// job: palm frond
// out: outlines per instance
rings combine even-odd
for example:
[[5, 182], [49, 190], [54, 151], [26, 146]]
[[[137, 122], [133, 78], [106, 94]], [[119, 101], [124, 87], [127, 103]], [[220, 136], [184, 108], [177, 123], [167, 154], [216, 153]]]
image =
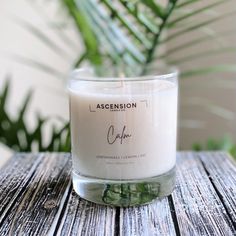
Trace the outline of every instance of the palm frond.
[[[144, 1], [130, 1], [120, 0], [115, 3], [108, 0], [103, 0], [99, 1], [93, 0], [83, 0], [79, 1], [75, 0], [62, 0], [63, 4], [67, 7], [70, 14], [76, 23], [75, 11], [79, 14], [83, 13], [86, 27], [90, 29], [89, 32], [93, 32], [96, 37], [93, 38], [101, 48], [100, 53], [101, 57], [110, 60], [112, 59], [113, 63], [119, 63], [119, 61], [123, 61], [131, 67], [137, 65], [144, 65], [148, 63], [152, 60], [158, 42], [161, 37], [162, 31], [167, 23], [168, 18], [175, 7], [176, 1], [169, 1], [167, 6], [163, 6], [152, 0]], [[82, 36], [86, 47], [87, 32], [82, 32]], [[71, 14], [72, 10], [72, 5], [74, 14]], [[127, 14], [127, 13], [131, 15], [132, 19]]]
[[97, 36], [95, 34], [91, 29], [91, 28], [86, 18], [88, 18], [87, 17], [81, 9], [76, 7], [76, 3], [73, 1], [67, 0], [63, 1], [67, 8], [70, 14], [73, 18], [78, 30], [82, 33], [85, 46], [86, 46], [86, 55], [89, 60], [94, 64], [100, 64], [102, 59], [99, 47], [97, 41], [93, 39]]
[[[212, 24], [230, 17], [236, 15], [236, 11], [222, 13], [218, 13], [216, 9], [221, 5], [231, 2], [231, 0], [216, 0], [199, 7], [196, 0], [168, 0], [166, 5], [161, 4], [154, 0], [142, 1], [136, 1], [118, 0], [114, 1], [106, 0], [62, 0], [62, 2], [68, 9], [69, 13], [76, 23], [75, 13], [79, 14], [83, 13], [83, 19], [87, 28], [94, 34], [93, 39], [97, 44], [101, 51], [96, 51], [103, 59], [103, 63], [107, 61], [111, 61], [115, 63], [122, 61], [129, 66], [134, 68], [138, 65], [143, 68], [142, 72], [145, 72], [148, 64], [158, 61], [182, 63], [190, 56], [192, 61], [201, 58], [201, 54], [187, 56], [177, 62], [172, 58], [172, 54], [191, 46], [197, 46], [206, 41], [213, 38], [208, 33]], [[190, 41], [179, 47], [174, 48], [168, 52], [160, 54], [158, 49], [168, 43], [178, 39], [183, 36], [199, 30], [203, 30], [206, 29], [206, 36], [192, 39]], [[183, 25], [179, 29], [178, 25], [188, 21], [196, 16], [206, 13], [211, 10], [215, 13], [204, 15], [204, 20], [197, 22], [194, 21]], [[231, 53], [225, 45], [218, 50], [213, 49], [208, 52], [209, 56], [221, 55], [221, 53]], [[86, 32], [81, 31], [85, 46], [89, 50], [86, 46], [86, 40], [87, 36]], [[204, 70], [200, 68], [198, 73], [202, 74], [204, 71], [208, 73], [213, 70]], [[193, 75], [193, 73], [186, 72], [182, 75]], [[232, 65], [224, 67], [224, 69], [231, 69]], [[231, 29], [229, 33], [230, 35], [235, 30]], [[71, 7], [73, 6], [73, 14], [71, 14]], [[171, 32], [174, 27], [175, 32]], [[166, 34], [167, 30], [170, 33]]]
[[0, 93], [0, 141], [9, 147], [16, 151], [22, 151], [26, 152], [31, 151], [70, 151], [69, 125], [67, 121], [62, 124], [62, 128], [58, 128], [53, 130], [51, 135], [51, 139], [48, 144], [44, 144], [43, 140], [44, 140], [43, 132], [42, 130], [49, 120], [38, 116], [36, 120], [36, 127], [32, 130], [30, 130], [27, 124], [26, 117], [28, 109], [29, 104], [32, 96], [32, 92], [29, 92], [26, 96], [19, 110], [17, 117], [13, 117], [7, 110], [8, 99], [10, 92], [10, 80], [8, 77]]

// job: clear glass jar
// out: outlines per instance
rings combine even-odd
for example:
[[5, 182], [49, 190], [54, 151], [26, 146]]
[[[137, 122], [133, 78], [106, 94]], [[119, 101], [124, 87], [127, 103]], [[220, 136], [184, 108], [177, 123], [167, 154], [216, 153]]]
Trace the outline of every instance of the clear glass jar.
[[69, 81], [68, 87], [70, 99], [70, 115], [73, 169], [72, 177], [74, 190], [83, 198], [96, 203], [117, 206], [129, 206], [145, 204], [157, 198], [169, 195], [173, 190], [175, 183], [176, 141], [178, 87], [177, 81], [178, 73], [174, 68], [164, 68], [151, 75], [127, 77], [120, 73], [118, 77], [106, 76], [108, 71], [104, 70], [101, 76], [96, 76], [91, 68], [74, 70]]

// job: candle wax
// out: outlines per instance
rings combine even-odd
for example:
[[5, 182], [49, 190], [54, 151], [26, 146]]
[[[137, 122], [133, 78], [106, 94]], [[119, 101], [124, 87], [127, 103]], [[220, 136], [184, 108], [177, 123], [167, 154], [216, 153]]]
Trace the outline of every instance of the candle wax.
[[70, 98], [71, 133], [72, 147], [73, 168], [74, 172], [80, 175], [98, 178], [118, 180], [139, 179], [157, 176], [167, 172], [175, 166], [176, 154], [176, 134], [177, 112], [177, 85], [170, 81], [154, 79], [156, 80], [139, 81], [107, 82], [107, 86], [103, 86], [105, 82], [85, 81], [71, 81], [69, 88]]

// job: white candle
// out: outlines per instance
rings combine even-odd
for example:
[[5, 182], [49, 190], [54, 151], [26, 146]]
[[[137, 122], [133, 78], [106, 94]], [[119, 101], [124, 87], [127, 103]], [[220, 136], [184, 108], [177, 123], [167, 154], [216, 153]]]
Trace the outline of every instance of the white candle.
[[80, 175], [96, 178], [111, 179], [111, 180], [140, 179], [157, 176], [165, 173], [172, 169], [175, 165], [176, 155], [176, 134], [177, 112], [177, 84], [168, 80], [158, 79], [153, 80], [139, 81], [110, 82], [86, 81], [72, 80], [69, 85], [70, 101], [71, 129], [73, 168], [74, 172]]

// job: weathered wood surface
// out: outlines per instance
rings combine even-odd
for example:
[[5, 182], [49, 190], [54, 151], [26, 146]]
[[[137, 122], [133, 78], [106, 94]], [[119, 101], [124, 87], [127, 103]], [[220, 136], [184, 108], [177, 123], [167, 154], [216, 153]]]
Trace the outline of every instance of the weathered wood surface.
[[0, 235], [86, 235], [125, 235], [142, 235], [146, 236], [159, 235], [224, 235], [228, 236], [236, 234], [236, 167], [234, 162], [228, 158], [228, 154], [217, 152], [202, 153], [184, 152], [177, 155], [177, 181], [175, 190], [172, 195], [145, 206], [125, 208], [116, 208], [97, 205], [86, 201], [78, 197], [72, 189], [70, 178], [71, 162], [69, 154], [23, 154], [25, 153], [15, 155], [0, 172]]
[[207, 173], [208, 173], [210, 180], [212, 183], [218, 195], [222, 201], [227, 212], [231, 217], [234, 223], [234, 227], [236, 227], [236, 190], [235, 186], [236, 182], [236, 175], [234, 159], [233, 161], [229, 156], [224, 153], [215, 153], [214, 158], [211, 158], [211, 153], [209, 153], [199, 154], [199, 156]]
[[159, 201], [156, 201], [146, 206], [123, 208], [120, 209], [120, 235], [141, 235], [139, 236], [146, 235], [176, 235], [174, 223], [171, 214], [171, 210], [169, 204], [168, 198], [164, 198]]
[[180, 232], [183, 234], [187, 232], [191, 235], [223, 235], [227, 236], [232, 235], [235, 233], [232, 219], [228, 215], [220, 198], [214, 188], [198, 156], [191, 153], [186, 153], [178, 156], [177, 175], [177, 185], [175, 190], [172, 195], [173, 200]]

